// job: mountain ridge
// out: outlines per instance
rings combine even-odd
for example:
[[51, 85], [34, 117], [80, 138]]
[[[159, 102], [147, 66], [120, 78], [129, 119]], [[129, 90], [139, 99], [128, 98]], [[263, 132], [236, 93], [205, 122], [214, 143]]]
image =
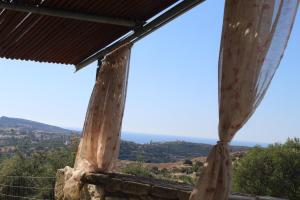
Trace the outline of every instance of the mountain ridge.
[[51, 125], [44, 123], [34, 121], [20, 118], [14, 118], [5, 116], [1, 116], [3, 117], [0, 117], [0, 129], [18, 129], [18, 130], [27, 132], [29, 131], [46, 132], [61, 133], [68, 134], [76, 132], [76, 131], [71, 130], [62, 128], [57, 126]]

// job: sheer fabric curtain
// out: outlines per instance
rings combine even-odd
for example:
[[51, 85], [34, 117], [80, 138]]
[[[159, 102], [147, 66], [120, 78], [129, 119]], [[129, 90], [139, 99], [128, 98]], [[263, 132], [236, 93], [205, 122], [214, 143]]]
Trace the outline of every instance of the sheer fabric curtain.
[[297, 11], [299, 0], [226, 0], [219, 60], [219, 137], [220, 141], [213, 148], [208, 157], [203, 171], [190, 197], [190, 200], [223, 200], [228, 199], [231, 185], [231, 163], [228, 144], [232, 139], [236, 133], [247, 121], [251, 116], [263, 98], [283, 56], [292, 28]]
[[83, 133], [77, 154], [74, 169], [77, 170], [82, 170], [86, 172], [104, 172], [110, 169], [118, 155], [120, 142], [120, 134], [126, 96], [129, 67], [131, 47], [131, 45], [122, 48], [106, 56], [102, 62], [93, 91], [91, 96], [85, 121]]
[[128, 75], [131, 49], [131, 45], [127, 45], [117, 50], [106, 56], [103, 61], [97, 76], [95, 85], [92, 93], [87, 111], [82, 137], [78, 149], [75, 164], [73, 169], [68, 166], [64, 168], [64, 175], [63, 198], [77, 200], [82, 199], [80, 196], [82, 187], [81, 178], [87, 172], [103, 172], [107, 171], [113, 166], [114, 162], [117, 158], [119, 151], [121, 127], [126, 97]]

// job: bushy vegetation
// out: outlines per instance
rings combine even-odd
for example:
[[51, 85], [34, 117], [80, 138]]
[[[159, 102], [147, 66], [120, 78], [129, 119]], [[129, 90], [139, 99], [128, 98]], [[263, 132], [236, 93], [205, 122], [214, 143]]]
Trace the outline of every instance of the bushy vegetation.
[[134, 175], [136, 176], [149, 177], [153, 177], [153, 172], [150, 170], [142, 166], [144, 165], [140, 162], [137, 163], [128, 165], [121, 169], [121, 172], [128, 174]]
[[[122, 140], [120, 148], [120, 154], [119, 158], [122, 160], [129, 160], [134, 161], [141, 160], [147, 163], [160, 163], [175, 162], [187, 159], [187, 163], [191, 159], [196, 157], [207, 156], [209, 152], [213, 145], [206, 144], [187, 142], [182, 141], [164, 142], [151, 142], [147, 144], [138, 144], [133, 142], [123, 141]], [[239, 146], [231, 146], [232, 151], [237, 151], [246, 150], [250, 148]]]
[[0, 189], [1, 199], [5, 197], [5, 199], [16, 199], [12, 196], [19, 196], [31, 198], [44, 199], [53, 199], [53, 188], [55, 181], [55, 175], [57, 170], [66, 166], [73, 166], [74, 160], [75, 159], [76, 145], [72, 145], [67, 147], [49, 151], [37, 152], [27, 155], [17, 152], [14, 156], [10, 157], [2, 158], [0, 165]]
[[145, 165], [145, 163], [141, 162], [131, 163], [119, 169], [120, 172], [133, 175], [144, 177], [151, 177], [159, 179], [170, 180], [194, 185], [196, 180], [196, 173], [198, 173], [202, 170], [203, 164], [202, 162], [198, 161], [194, 162], [190, 160], [187, 164], [184, 160], [183, 162], [183, 166], [174, 167], [172, 168], [163, 168], [159, 169], [158, 167], [154, 167], [150, 168]]
[[300, 139], [288, 139], [286, 143], [282, 144], [277, 144], [271, 145], [267, 148], [256, 147], [252, 149], [242, 158], [235, 162], [234, 167], [233, 190], [239, 192], [260, 195], [267, 195], [286, 198], [293, 200], [300, 200]]

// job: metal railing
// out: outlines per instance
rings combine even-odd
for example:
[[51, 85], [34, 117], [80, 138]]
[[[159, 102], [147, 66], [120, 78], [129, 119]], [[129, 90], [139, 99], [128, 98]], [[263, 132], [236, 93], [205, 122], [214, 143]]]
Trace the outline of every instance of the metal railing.
[[55, 177], [43, 177], [21, 176], [4, 176], [0, 175], [0, 200], [54, 200], [54, 195]]

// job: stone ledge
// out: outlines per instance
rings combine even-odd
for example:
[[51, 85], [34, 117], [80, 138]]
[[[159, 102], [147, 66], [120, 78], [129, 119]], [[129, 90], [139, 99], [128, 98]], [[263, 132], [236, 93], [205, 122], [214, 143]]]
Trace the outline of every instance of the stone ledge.
[[[103, 186], [107, 190], [124, 193], [129, 195], [132, 194], [144, 195], [152, 196], [154, 200], [157, 197], [164, 199], [184, 200], [188, 200], [193, 187], [191, 185], [182, 183], [145, 177], [141, 177], [130, 175], [125, 174], [107, 173], [103, 174], [95, 173], [90, 173], [85, 176], [82, 181], [89, 184], [93, 184]], [[283, 199], [271, 197], [266, 197], [252, 196], [235, 193], [230, 196], [229, 200], [283, 200]], [[134, 190], [142, 190], [135, 193]], [[115, 184], [110, 184], [111, 181]], [[110, 188], [113, 187], [114, 189]]]
[[191, 185], [172, 181], [152, 178], [146, 177], [142, 177], [125, 174], [117, 173], [88, 173], [83, 177], [82, 181], [85, 183], [100, 185], [105, 184], [105, 185], [109, 182], [107, 181], [113, 180], [121, 182], [129, 182], [135, 184], [144, 184], [149, 186], [154, 186], [158, 187], [175, 189], [180, 190], [187, 191], [191, 191], [193, 187]]
[[[192, 190], [192, 186], [187, 184], [170, 181], [151, 178], [145, 177], [139, 177], [131, 175], [124, 174], [110, 173], [90, 173], [81, 178], [82, 183], [84, 183], [84, 187], [81, 192], [82, 199], [101, 200], [188, 200], [190, 194]], [[249, 196], [235, 193], [230, 196], [229, 200], [283, 200], [278, 198], [269, 197]], [[63, 171], [59, 170], [57, 173], [57, 180], [55, 194], [57, 200], [63, 200], [61, 188], [64, 183], [59, 183], [64, 179], [60, 176], [63, 176]]]

